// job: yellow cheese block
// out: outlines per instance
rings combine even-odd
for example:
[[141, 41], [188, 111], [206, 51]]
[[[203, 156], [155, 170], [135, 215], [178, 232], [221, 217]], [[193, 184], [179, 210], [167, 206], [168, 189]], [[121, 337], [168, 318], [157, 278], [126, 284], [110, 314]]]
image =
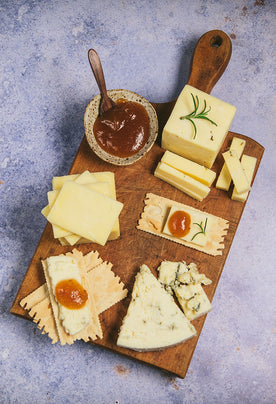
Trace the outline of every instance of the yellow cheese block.
[[123, 204], [113, 199], [101, 194], [73, 181], [67, 181], [64, 184], [47, 218], [50, 223], [57, 225], [83, 237], [96, 242], [102, 245], [105, 245], [112, 228], [122, 209]]
[[201, 201], [210, 193], [210, 188], [200, 182], [189, 176], [188, 176], [174, 168], [162, 162], [159, 162], [157, 167], [154, 173], [155, 176], [165, 181], [174, 186], [193, 198], [199, 200], [197, 201]]
[[[229, 172], [225, 163], [224, 164], [220, 173], [216, 184], [216, 188], [228, 191], [229, 188], [231, 183], [231, 176]], [[230, 151], [235, 150], [237, 155], [238, 159], [240, 159], [242, 154], [243, 153], [246, 142], [245, 140], [234, 137], [232, 140], [230, 147]]]
[[169, 222], [171, 217], [175, 212], [182, 211], [189, 214], [191, 219], [190, 227], [190, 231], [184, 236], [179, 238], [197, 245], [201, 246], [205, 246], [209, 235], [213, 225], [213, 218], [193, 209], [186, 208], [182, 209], [177, 206], [172, 206], [169, 213], [168, 217], [164, 226], [163, 233], [175, 236], [171, 232], [169, 226]]
[[[254, 173], [257, 160], [255, 157], [252, 157], [247, 155], [243, 155], [241, 160], [241, 164], [242, 166], [248, 181], [250, 185], [251, 184]], [[248, 191], [242, 193], [238, 193], [236, 187], [234, 187], [231, 198], [233, 200], [244, 202], [246, 199], [248, 195]]]
[[230, 150], [222, 154], [226, 164], [228, 170], [238, 193], [242, 193], [248, 191], [250, 188], [250, 186], [239, 159], [235, 150]]
[[215, 179], [216, 173], [204, 166], [194, 162], [190, 160], [180, 156], [167, 150], [162, 157], [161, 161], [189, 176], [209, 187], [210, 187], [214, 180]]
[[[186, 85], [177, 99], [175, 106], [163, 130], [162, 137], [162, 147], [205, 166], [211, 168], [221, 147], [230, 127], [236, 111], [235, 107], [191, 86]], [[198, 118], [198, 114], [202, 116], [202, 112], [205, 113], [204, 119]]]

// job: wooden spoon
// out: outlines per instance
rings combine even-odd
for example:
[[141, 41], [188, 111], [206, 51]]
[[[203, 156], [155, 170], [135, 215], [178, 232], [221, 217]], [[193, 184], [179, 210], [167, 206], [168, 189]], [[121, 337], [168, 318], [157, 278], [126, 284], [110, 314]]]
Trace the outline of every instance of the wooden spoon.
[[[209, 94], [225, 70], [231, 57], [232, 49], [232, 44], [230, 39], [227, 34], [220, 30], [211, 30], [204, 34], [199, 40], [194, 51], [190, 69], [190, 75], [187, 84], [195, 87]], [[163, 128], [168, 119], [175, 104], [176, 100], [164, 103], [152, 103], [157, 113], [159, 124], [159, 133], [162, 133]]]
[[105, 80], [101, 63], [100, 59], [97, 53], [94, 49], [89, 49], [88, 53], [88, 57], [89, 61], [91, 67], [96, 81], [100, 91], [101, 96], [100, 109], [99, 114], [101, 115], [108, 110], [114, 107], [116, 105], [115, 104], [112, 99], [108, 96], [106, 86]]

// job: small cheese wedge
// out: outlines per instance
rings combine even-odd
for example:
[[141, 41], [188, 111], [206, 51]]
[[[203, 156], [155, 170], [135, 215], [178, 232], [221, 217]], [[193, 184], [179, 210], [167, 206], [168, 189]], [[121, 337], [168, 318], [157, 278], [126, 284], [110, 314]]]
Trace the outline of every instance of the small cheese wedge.
[[[242, 166], [248, 181], [250, 185], [251, 184], [254, 173], [257, 160], [255, 157], [252, 157], [247, 155], [243, 155], [241, 160], [241, 164]], [[249, 191], [247, 191], [243, 193], [238, 193], [236, 187], [234, 187], [231, 198], [233, 200], [244, 202], [247, 198]]]
[[242, 193], [248, 191], [249, 191], [250, 187], [249, 183], [243, 169], [240, 161], [235, 150], [230, 150], [222, 154], [226, 164], [228, 170], [230, 174], [238, 193]]
[[208, 168], [193, 161], [180, 156], [167, 150], [162, 157], [161, 161], [174, 168], [191, 177], [205, 185], [210, 187], [216, 177], [216, 173]]
[[55, 224], [85, 238], [92, 240], [104, 246], [112, 228], [122, 209], [123, 204], [115, 200], [90, 189], [85, 186], [72, 181], [65, 182], [47, 218], [50, 223]]
[[[228, 132], [236, 111], [235, 107], [217, 98], [195, 88], [187, 84], [180, 94], [177, 100], [173, 110], [163, 130], [162, 137], [162, 147], [205, 166], [211, 168]], [[197, 117], [202, 111], [205, 111], [204, 120]], [[205, 118], [211, 119], [211, 122]]]
[[[225, 163], [224, 163], [216, 183], [216, 188], [228, 191], [229, 188], [231, 183], [231, 176]], [[242, 139], [234, 137], [232, 140], [230, 147], [230, 151], [235, 150], [237, 155], [238, 159], [240, 159], [245, 147], [246, 141]]]
[[194, 327], [188, 320], [173, 300], [172, 296], [167, 293], [146, 265], [142, 265], [139, 272], [136, 277], [128, 310], [120, 329], [117, 345], [126, 348], [138, 351], [147, 351], [164, 349], [179, 344], [196, 335], [196, 331]]
[[202, 212], [187, 208], [183, 209], [177, 206], [172, 206], [171, 208], [163, 229], [163, 233], [174, 236], [175, 238], [175, 235], [171, 233], [169, 223], [171, 218], [174, 214], [176, 212], [182, 211], [189, 214], [190, 218], [190, 229], [188, 233], [182, 237], [178, 237], [191, 243], [201, 246], [205, 246], [207, 242], [213, 223], [213, 217], [209, 216]]
[[175, 294], [183, 310], [186, 317], [191, 321], [205, 314], [206, 314], [212, 310], [212, 306], [205, 292], [200, 284], [194, 284], [184, 285], [184, 284], [174, 288]]
[[210, 188], [198, 181], [193, 178], [162, 162], [159, 162], [154, 174], [157, 177], [172, 185], [193, 198], [201, 202], [210, 192]]

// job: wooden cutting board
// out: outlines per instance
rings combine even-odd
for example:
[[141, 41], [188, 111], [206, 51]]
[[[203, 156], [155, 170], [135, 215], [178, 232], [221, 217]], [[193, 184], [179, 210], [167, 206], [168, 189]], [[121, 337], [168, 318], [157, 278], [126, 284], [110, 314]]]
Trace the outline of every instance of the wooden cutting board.
[[[121, 167], [111, 165], [99, 159], [90, 149], [84, 136], [69, 173], [80, 173], [86, 170], [93, 172], [100, 171], [114, 171], [118, 198], [124, 205], [120, 218], [121, 235], [119, 239], [108, 243], [103, 247], [94, 243], [77, 246], [85, 254], [92, 250], [97, 250], [102, 259], [113, 263], [113, 270], [122, 280], [131, 293], [135, 276], [141, 264], [147, 264], [154, 273], [162, 260], [195, 262], [201, 272], [213, 281], [211, 285], [203, 287], [211, 301], [212, 300], [244, 208], [246, 204], [230, 200], [231, 188], [228, 193], [217, 189], [213, 186], [208, 197], [201, 202], [196, 201], [175, 188], [153, 176], [154, 169], [165, 151], [160, 147], [161, 131], [174, 105], [174, 101], [162, 104], [153, 104], [158, 114], [160, 133], [156, 143], [147, 155], [133, 165]], [[211, 256], [136, 229], [137, 224], [144, 207], [144, 199], [147, 192], [166, 197], [221, 217], [229, 221], [230, 225], [225, 241], [225, 247], [221, 256]], [[193, 322], [197, 332], [197, 336], [182, 344], [162, 351], [142, 353], [120, 348], [116, 344], [119, 329], [130, 301], [130, 292], [128, 297], [105, 312], [100, 316], [104, 337], [94, 343], [105, 348], [157, 367], [183, 378], [186, 373], [203, 326], [206, 315]], [[214, 30], [207, 33], [200, 38], [194, 53], [188, 84], [209, 93], [226, 68], [231, 55], [231, 41], [223, 31]], [[11, 308], [11, 313], [30, 319], [27, 313], [18, 305], [21, 299], [45, 282], [40, 260], [52, 255], [56, 255], [71, 251], [74, 247], [62, 247], [53, 237], [51, 226], [47, 224]], [[257, 158], [256, 173], [264, 151], [262, 146], [248, 137], [229, 132], [221, 150], [226, 150], [234, 136], [247, 140], [244, 153]], [[220, 153], [212, 169], [219, 173], [224, 161]], [[49, 339], [49, 350], [51, 345]]]

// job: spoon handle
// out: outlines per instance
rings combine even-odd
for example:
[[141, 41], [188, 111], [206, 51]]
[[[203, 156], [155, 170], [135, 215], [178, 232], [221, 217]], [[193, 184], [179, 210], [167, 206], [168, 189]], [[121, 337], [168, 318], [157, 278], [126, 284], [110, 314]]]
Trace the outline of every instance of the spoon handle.
[[91, 67], [96, 81], [100, 91], [101, 97], [100, 114], [113, 107], [114, 105], [113, 101], [110, 98], [107, 93], [105, 80], [101, 63], [100, 59], [97, 53], [94, 49], [89, 49], [88, 53], [88, 57], [89, 61]]

